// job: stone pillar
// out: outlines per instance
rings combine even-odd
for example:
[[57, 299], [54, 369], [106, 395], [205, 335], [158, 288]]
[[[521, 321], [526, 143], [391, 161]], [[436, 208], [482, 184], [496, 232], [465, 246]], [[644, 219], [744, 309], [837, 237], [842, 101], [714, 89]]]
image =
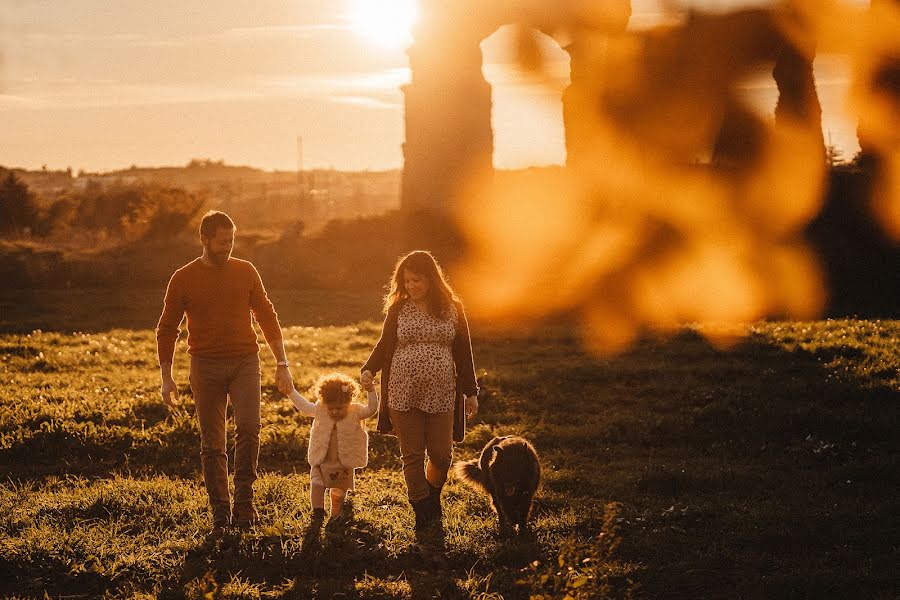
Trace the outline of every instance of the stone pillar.
[[483, 31], [475, 21], [459, 20], [460, 3], [429, 0], [422, 0], [420, 13], [422, 17], [414, 34], [414, 43], [408, 51], [412, 81], [403, 88], [405, 100], [405, 119], [404, 168], [401, 187], [401, 207], [406, 213], [423, 212], [446, 215], [461, 186], [470, 178], [492, 173], [493, 137], [491, 122], [491, 88], [482, 75], [482, 56], [480, 46]]

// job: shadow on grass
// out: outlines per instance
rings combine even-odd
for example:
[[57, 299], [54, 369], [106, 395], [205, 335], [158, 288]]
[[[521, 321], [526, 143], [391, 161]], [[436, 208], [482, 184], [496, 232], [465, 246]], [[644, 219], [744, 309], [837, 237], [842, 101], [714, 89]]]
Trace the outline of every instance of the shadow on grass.
[[888, 567], [900, 527], [900, 502], [893, 487], [900, 478], [898, 432], [899, 396], [882, 375], [859, 380], [828, 365], [841, 359], [863, 360], [862, 351], [851, 347], [825, 347], [818, 350], [787, 350], [755, 337], [725, 352], [689, 332], [664, 342], [645, 341], [628, 353], [606, 362], [582, 355], [573, 345], [545, 355], [540, 368], [508, 372], [496, 367], [489, 389], [497, 401], [484, 407], [481, 417], [492, 424], [519, 423], [542, 454], [546, 495], [563, 494], [569, 502], [546, 502], [542, 505], [572, 506], [584, 531], [599, 531], [599, 524], [591, 520], [592, 507], [608, 499], [624, 502], [621, 559], [644, 565], [637, 580], [648, 597], [719, 597], [785, 595], [880, 597], [899, 583]]
[[181, 574], [163, 595], [167, 597], [182, 597], [188, 588], [199, 586], [208, 590], [219, 588], [227, 583], [236, 575], [254, 584], [271, 585], [278, 582], [291, 582], [282, 589], [283, 597], [356, 597], [355, 583], [390, 561], [383, 544], [386, 532], [368, 521], [354, 520], [342, 523], [329, 522], [323, 525], [322, 520], [309, 516], [303, 530], [294, 536], [289, 533], [268, 536], [264, 528], [244, 534], [233, 532], [221, 539], [211, 539], [186, 554]]
[[[0, 592], [5, 597], [32, 597], [36, 598], [63, 597], [75, 590], [79, 591], [79, 596], [88, 597], [102, 597], [105, 591], [112, 589], [123, 582], [121, 576], [112, 577], [89, 569], [75, 573], [67, 563], [42, 551], [35, 551], [30, 554], [26, 560], [13, 560], [0, 556], [0, 573], [4, 573], [0, 580]], [[21, 596], [30, 590], [34, 592], [34, 596]]]

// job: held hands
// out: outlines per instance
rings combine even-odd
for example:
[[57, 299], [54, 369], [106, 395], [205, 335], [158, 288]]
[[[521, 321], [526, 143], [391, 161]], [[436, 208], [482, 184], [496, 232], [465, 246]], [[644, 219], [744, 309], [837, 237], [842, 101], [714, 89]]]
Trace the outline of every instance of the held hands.
[[286, 396], [290, 395], [294, 389], [292, 378], [289, 367], [280, 365], [276, 367], [276, 376], [275, 374], [276, 385], [279, 391]]
[[363, 388], [367, 391], [375, 391], [374, 381], [374, 377], [370, 370], [366, 370], [361, 373], [360, 382]]
[[471, 419], [477, 414], [479, 406], [478, 400], [476, 395], [472, 395], [465, 398], [465, 415], [467, 420]]

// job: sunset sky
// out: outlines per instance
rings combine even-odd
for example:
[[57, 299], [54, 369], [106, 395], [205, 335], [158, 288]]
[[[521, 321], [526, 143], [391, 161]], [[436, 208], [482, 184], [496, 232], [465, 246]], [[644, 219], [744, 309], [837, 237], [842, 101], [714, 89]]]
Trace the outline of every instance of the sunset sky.
[[[175, 0], [137, 1], [127, 0], [0, 0], [0, 166], [105, 171], [131, 166], [183, 165], [193, 158], [206, 158], [267, 169], [297, 169], [297, 135], [303, 138], [304, 166], [349, 169], [401, 168], [403, 132], [401, 84], [408, 79], [403, 20], [409, 0], [273, 0], [262, 2]], [[524, 84], [509, 65], [508, 30], [502, 30], [484, 42], [485, 76], [492, 83], [494, 96], [495, 164], [501, 168], [563, 162], [564, 155], [560, 94], [568, 75], [567, 55], [556, 46], [548, 45], [561, 80], [555, 91]], [[827, 138], [849, 158], [856, 152], [855, 123], [841, 116], [847, 76], [843, 63], [823, 55], [815, 64]], [[656, 0], [633, 0], [633, 28], [651, 24], [660, 16]], [[752, 94], [765, 114], [771, 113], [775, 97], [774, 83], [763, 81], [750, 85]], [[717, 6], [712, 0], [694, 6]]]

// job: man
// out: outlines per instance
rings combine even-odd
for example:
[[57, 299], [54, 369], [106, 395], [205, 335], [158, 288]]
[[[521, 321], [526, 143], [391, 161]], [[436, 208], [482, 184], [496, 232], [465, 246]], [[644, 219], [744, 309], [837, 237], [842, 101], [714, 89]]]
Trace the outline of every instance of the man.
[[[226, 213], [210, 210], [202, 218], [199, 231], [203, 250], [201, 256], [177, 270], [169, 280], [164, 306], [156, 331], [161, 377], [162, 401], [171, 408], [177, 404], [177, 389], [172, 372], [173, 355], [182, 317], [186, 314], [190, 360], [190, 380], [201, 436], [201, 464], [213, 518], [212, 536], [220, 536], [230, 523], [245, 529], [257, 521], [252, 486], [257, 477], [260, 423], [260, 366], [257, 336], [251, 321], [252, 312], [277, 362], [275, 379], [279, 389], [292, 389], [293, 384], [284, 348], [280, 324], [257, 271], [250, 262], [231, 257], [236, 226]], [[236, 428], [234, 463], [234, 506], [232, 511], [229, 491], [226, 449], [226, 405], [230, 397]]]

